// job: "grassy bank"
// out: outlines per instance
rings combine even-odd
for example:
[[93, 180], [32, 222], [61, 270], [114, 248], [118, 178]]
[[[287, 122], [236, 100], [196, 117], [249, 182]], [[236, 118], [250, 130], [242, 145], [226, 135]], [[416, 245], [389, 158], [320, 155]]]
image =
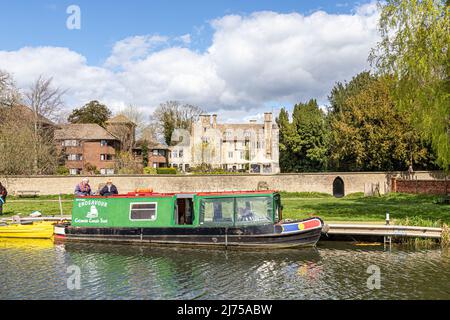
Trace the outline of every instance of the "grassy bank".
[[395, 193], [379, 197], [364, 197], [363, 194], [354, 194], [338, 199], [328, 195], [322, 194], [300, 194], [282, 193], [282, 199], [284, 206], [284, 217], [292, 219], [304, 218], [313, 215], [321, 216], [325, 221], [384, 221], [386, 212], [389, 211], [391, 220], [411, 218], [409, 219], [421, 219], [434, 221], [440, 223], [450, 223], [450, 206], [446, 205], [440, 205], [435, 203], [438, 197], [429, 195], [397, 194]]
[[[427, 195], [397, 194], [392, 194], [380, 197], [365, 197], [361, 194], [354, 194], [338, 199], [326, 194], [316, 193], [282, 193], [283, 211], [284, 218], [294, 219], [305, 218], [311, 216], [320, 216], [326, 221], [351, 221], [380, 222], [384, 221], [387, 209], [393, 221], [397, 220], [404, 222], [406, 218], [410, 222], [427, 220], [439, 224], [443, 223], [450, 224], [450, 205], [434, 204], [438, 197]], [[41, 196], [37, 198], [19, 198], [9, 197], [4, 209], [4, 217], [21, 213], [24, 217], [37, 210], [44, 215], [59, 215], [59, 209], [58, 196]], [[70, 215], [73, 195], [63, 195], [63, 213]]]

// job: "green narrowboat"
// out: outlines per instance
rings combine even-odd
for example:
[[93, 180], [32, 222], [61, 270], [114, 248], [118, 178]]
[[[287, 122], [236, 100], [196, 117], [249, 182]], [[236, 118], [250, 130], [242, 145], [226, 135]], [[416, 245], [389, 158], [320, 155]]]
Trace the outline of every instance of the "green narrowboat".
[[237, 192], [162, 193], [132, 193], [107, 197], [91, 196], [74, 198], [71, 223], [55, 225], [55, 239], [67, 241], [93, 241], [117, 243], [167, 245], [210, 246], [233, 248], [287, 248], [307, 246], [314, 246], [320, 238], [323, 225], [321, 218], [312, 218], [295, 221], [282, 221], [281, 195], [275, 191], [241, 191]]

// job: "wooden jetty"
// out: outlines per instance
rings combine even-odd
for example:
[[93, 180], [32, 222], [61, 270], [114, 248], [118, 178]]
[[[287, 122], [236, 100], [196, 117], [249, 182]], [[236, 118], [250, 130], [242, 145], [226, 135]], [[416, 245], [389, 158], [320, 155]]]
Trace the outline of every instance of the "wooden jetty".
[[327, 225], [329, 230], [324, 230], [325, 237], [330, 236], [330, 238], [339, 239], [344, 237], [351, 238], [385, 237], [412, 237], [423, 238], [440, 239], [442, 236], [442, 228], [438, 228], [414, 226], [371, 224], [347, 224], [331, 223]]

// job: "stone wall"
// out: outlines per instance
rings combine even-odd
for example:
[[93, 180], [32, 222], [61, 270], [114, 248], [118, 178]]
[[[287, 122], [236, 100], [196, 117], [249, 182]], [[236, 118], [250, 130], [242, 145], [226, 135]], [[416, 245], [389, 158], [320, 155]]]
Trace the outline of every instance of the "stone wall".
[[436, 194], [446, 194], [450, 193], [450, 180], [411, 180], [399, 179], [395, 179], [392, 183], [393, 188], [393, 192], [408, 193]]
[[[333, 181], [338, 177], [343, 178], [346, 194], [357, 192], [364, 192], [368, 184], [379, 184], [380, 194], [390, 192], [392, 178], [404, 178], [408, 176], [400, 172], [360, 172], [358, 173], [312, 173], [290, 174], [260, 175], [255, 174], [241, 175], [117, 175], [111, 177], [121, 193], [132, 191], [137, 188], [143, 188], [152, 187], [155, 192], [188, 192], [211, 191], [240, 190], [256, 190], [259, 182], [265, 182], [270, 189], [292, 192], [314, 192], [333, 193]], [[80, 182], [82, 176], [9, 176], [0, 178], [0, 180], [7, 188], [11, 195], [16, 191], [38, 191], [43, 195], [62, 193], [66, 194], [73, 193], [76, 184]], [[444, 179], [443, 174], [439, 172], [415, 172], [415, 177], [420, 180], [427, 180]], [[90, 183], [94, 190], [108, 178], [104, 176], [90, 176]]]

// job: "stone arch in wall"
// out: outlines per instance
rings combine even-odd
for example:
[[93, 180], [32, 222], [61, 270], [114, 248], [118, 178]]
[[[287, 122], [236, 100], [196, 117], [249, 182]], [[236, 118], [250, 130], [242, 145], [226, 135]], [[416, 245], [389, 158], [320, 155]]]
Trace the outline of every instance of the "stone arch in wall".
[[340, 198], [345, 196], [345, 187], [343, 179], [340, 177], [336, 177], [333, 182], [333, 196], [337, 198]]

